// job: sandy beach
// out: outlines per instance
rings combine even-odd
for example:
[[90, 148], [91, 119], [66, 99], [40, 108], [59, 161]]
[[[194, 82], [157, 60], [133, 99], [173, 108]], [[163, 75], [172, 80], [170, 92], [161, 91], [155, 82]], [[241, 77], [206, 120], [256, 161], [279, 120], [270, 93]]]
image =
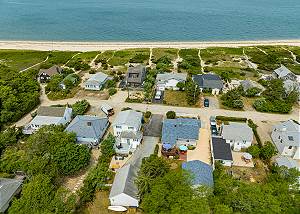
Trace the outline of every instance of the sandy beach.
[[6, 49], [39, 50], [46, 51], [50, 50], [71, 51], [95, 51], [114, 50], [134, 48], [196, 48], [219, 47], [235, 47], [256, 46], [265, 45], [263, 46], [274, 45], [281, 45], [296, 46], [300, 46], [300, 39], [298, 40], [273, 40], [251, 41], [233, 41], [211, 42], [152, 42], [73, 42], [61, 41], [63, 42], [51, 41], [0, 41], [0, 49]]

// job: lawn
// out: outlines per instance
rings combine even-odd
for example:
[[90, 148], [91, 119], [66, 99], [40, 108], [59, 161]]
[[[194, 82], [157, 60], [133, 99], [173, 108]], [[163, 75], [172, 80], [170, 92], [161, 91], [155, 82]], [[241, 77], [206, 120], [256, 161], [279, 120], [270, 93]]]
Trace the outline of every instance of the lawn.
[[159, 59], [163, 57], [167, 57], [171, 59], [171, 61], [174, 61], [177, 57], [177, 55], [178, 49], [170, 48], [154, 48], [152, 51], [152, 60], [154, 63]]
[[179, 71], [185, 71], [190, 73], [193, 74], [201, 73], [201, 65], [200, 60], [198, 54], [199, 50], [197, 49], [182, 49], [179, 51], [179, 55], [182, 59], [182, 62], [180, 62], [178, 67], [179, 69]]
[[148, 49], [124, 49], [126, 50], [121, 50], [115, 51], [113, 56], [109, 59], [108, 64], [112, 65], [113, 66], [122, 66], [128, 63], [137, 63], [148, 64], [149, 59], [150, 55], [150, 50]]
[[201, 101], [200, 103], [200, 98], [199, 101], [196, 105], [192, 106], [191, 106], [187, 103], [186, 96], [186, 92], [182, 91], [178, 91], [166, 90], [164, 94], [164, 104], [173, 106], [190, 107], [200, 107]]
[[0, 50], [0, 63], [2, 63], [15, 70], [22, 70], [38, 63], [44, 61], [49, 53], [49, 52], [44, 51], [40, 51], [20, 50]]

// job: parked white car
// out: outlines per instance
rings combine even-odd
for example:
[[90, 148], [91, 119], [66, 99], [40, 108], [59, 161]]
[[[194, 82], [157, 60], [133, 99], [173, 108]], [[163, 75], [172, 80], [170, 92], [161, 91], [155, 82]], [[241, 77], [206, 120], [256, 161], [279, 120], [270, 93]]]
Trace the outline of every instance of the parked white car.
[[155, 98], [157, 100], [161, 99], [162, 92], [160, 91], [156, 91]]

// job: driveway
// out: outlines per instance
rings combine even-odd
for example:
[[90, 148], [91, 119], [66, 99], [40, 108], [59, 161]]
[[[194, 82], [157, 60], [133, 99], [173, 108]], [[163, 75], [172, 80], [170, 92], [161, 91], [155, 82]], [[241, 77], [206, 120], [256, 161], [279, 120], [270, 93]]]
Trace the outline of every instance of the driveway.
[[159, 141], [159, 137], [156, 137], [144, 136], [142, 143], [136, 150], [126, 164], [131, 164], [138, 168], [140, 168], [140, 167], [142, 163], [142, 159], [149, 156], [154, 153], [154, 150], [156, 145]]
[[187, 155], [187, 161], [198, 160], [199, 160], [208, 164], [211, 165], [211, 159], [210, 140], [210, 131], [206, 128], [201, 128], [199, 132], [199, 133], [200, 138], [195, 149], [193, 150], [188, 150]]
[[149, 123], [144, 126], [144, 136], [148, 136], [159, 137], [161, 136], [162, 126], [163, 115], [155, 114], [153, 114], [149, 122]]
[[160, 91], [162, 92], [160, 99], [155, 99], [155, 97], [156, 91], [153, 96], [152, 103], [157, 104], [163, 104], [164, 96], [164, 91]]

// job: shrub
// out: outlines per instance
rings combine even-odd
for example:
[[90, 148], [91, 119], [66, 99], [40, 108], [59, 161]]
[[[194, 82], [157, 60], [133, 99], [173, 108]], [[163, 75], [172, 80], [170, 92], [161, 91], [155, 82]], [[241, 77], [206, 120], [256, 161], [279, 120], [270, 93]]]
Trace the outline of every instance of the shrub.
[[111, 96], [117, 93], [117, 89], [115, 88], [110, 88], [108, 89], [109, 95], [110, 96]]
[[250, 146], [247, 150], [247, 152], [251, 154], [254, 158], [258, 158], [260, 155], [260, 151], [261, 153], [259, 146], [257, 145], [254, 145]]
[[160, 145], [156, 144], [154, 152], [155, 155], [158, 155], [159, 150], [159, 146]]
[[142, 103], [143, 101], [143, 99], [139, 98], [141, 99], [132, 99], [127, 97], [125, 101], [125, 102], [132, 103]]
[[145, 117], [146, 118], [150, 118], [152, 114], [150, 111], [146, 111], [144, 115]]
[[73, 115], [74, 117], [78, 115], [83, 115], [88, 109], [90, 105], [87, 100], [80, 100], [82, 101], [77, 101], [76, 103], [72, 105]]
[[278, 153], [277, 152], [277, 151], [274, 145], [269, 141], [265, 142], [265, 143], [261, 150], [261, 158], [265, 160], [267, 160], [271, 158]]
[[166, 113], [167, 119], [175, 119], [176, 117], [176, 113], [173, 111], [169, 111]]

